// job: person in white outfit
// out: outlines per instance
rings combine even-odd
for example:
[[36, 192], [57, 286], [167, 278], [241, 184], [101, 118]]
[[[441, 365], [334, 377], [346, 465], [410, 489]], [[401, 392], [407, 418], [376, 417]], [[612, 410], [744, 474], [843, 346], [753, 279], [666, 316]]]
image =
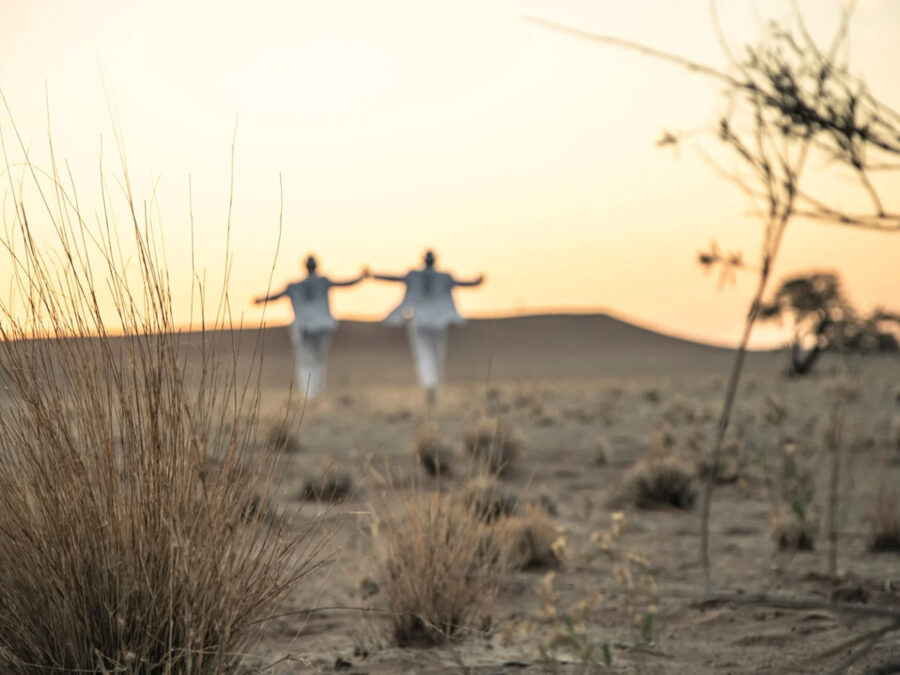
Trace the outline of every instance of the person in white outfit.
[[384, 324], [396, 326], [406, 324], [419, 382], [425, 390], [429, 405], [435, 405], [444, 376], [447, 348], [447, 328], [452, 325], [461, 325], [466, 322], [456, 309], [452, 294], [453, 287], [474, 287], [480, 285], [484, 279], [483, 275], [473, 280], [457, 280], [451, 274], [435, 270], [435, 254], [430, 250], [425, 253], [423, 268], [409, 271], [405, 276], [373, 274], [373, 278], [381, 280], [406, 283], [406, 292], [401, 302], [384, 320]]
[[307, 276], [303, 280], [288, 284], [284, 290], [276, 294], [255, 299], [256, 305], [286, 297], [290, 298], [295, 318], [289, 329], [295, 355], [297, 385], [306, 393], [307, 400], [314, 400], [322, 393], [325, 383], [326, 359], [332, 335], [338, 326], [330, 311], [329, 290], [333, 287], [346, 287], [356, 285], [369, 275], [365, 268], [359, 277], [344, 281], [334, 281], [317, 273], [317, 261], [311, 254], [306, 261]]

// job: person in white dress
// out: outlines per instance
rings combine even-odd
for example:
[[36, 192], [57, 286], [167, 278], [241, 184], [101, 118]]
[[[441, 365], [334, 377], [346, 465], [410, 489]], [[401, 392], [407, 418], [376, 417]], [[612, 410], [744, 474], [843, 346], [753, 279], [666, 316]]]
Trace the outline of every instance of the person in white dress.
[[294, 321], [288, 329], [294, 349], [297, 384], [310, 402], [322, 393], [325, 384], [326, 360], [331, 338], [337, 327], [337, 322], [332, 315], [329, 302], [329, 290], [333, 287], [346, 287], [356, 285], [368, 276], [367, 268], [356, 278], [344, 281], [334, 281], [317, 273], [317, 260], [311, 254], [305, 262], [307, 273], [306, 279], [289, 284], [279, 293], [254, 299], [257, 305], [285, 297], [290, 299], [294, 314]]
[[424, 388], [429, 405], [435, 405], [444, 376], [447, 348], [447, 332], [450, 325], [461, 325], [466, 322], [456, 309], [452, 294], [453, 287], [478, 287], [484, 280], [483, 275], [473, 280], [457, 280], [451, 274], [435, 270], [435, 254], [430, 250], [425, 253], [423, 268], [411, 270], [404, 276], [373, 274], [373, 278], [385, 281], [401, 282], [406, 285], [405, 295], [400, 303], [384, 320], [385, 324], [395, 326], [406, 325], [420, 385]]

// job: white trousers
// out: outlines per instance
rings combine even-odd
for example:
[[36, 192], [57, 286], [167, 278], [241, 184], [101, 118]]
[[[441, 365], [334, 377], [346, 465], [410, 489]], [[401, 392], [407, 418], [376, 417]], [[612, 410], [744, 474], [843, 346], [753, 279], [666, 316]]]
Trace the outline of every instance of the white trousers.
[[332, 335], [330, 332], [323, 332], [307, 333], [295, 328], [291, 332], [295, 353], [295, 363], [296, 383], [301, 393], [305, 394], [307, 400], [312, 400], [318, 397], [324, 389], [326, 370], [326, 359]]
[[415, 321], [409, 321], [408, 326], [408, 333], [420, 385], [427, 390], [436, 394], [443, 382], [447, 350], [447, 328], [428, 328], [416, 326]]

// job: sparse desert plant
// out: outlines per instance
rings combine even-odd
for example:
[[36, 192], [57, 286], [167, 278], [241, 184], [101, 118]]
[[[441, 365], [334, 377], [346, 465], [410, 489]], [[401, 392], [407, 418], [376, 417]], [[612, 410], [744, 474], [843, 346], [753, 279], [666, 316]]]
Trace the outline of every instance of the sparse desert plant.
[[744, 474], [744, 468], [746, 464], [746, 457], [741, 442], [735, 440], [725, 443], [718, 463], [712, 464], [708, 455], [701, 456], [697, 461], [697, 476], [702, 479], [708, 479], [711, 471], [715, 471], [714, 479], [716, 483], [723, 484], [736, 483]]
[[635, 464], [624, 476], [621, 496], [628, 502], [639, 508], [656, 508], [669, 506], [681, 509], [689, 509], [693, 507], [696, 496], [696, 490], [692, 473], [674, 457], [650, 457]]
[[507, 517], [497, 521], [493, 530], [493, 535], [496, 539], [502, 568], [507, 569], [525, 570], [555, 567], [561, 563], [564, 557], [565, 543], [561, 530], [556, 526], [543, 509], [536, 505], [528, 505], [522, 515]]
[[267, 438], [266, 443], [270, 448], [279, 453], [290, 454], [296, 454], [301, 451], [302, 446], [297, 434], [292, 431], [287, 419], [273, 425]]
[[665, 407], [662, 413], [662, 417], [663, 421], [673, 426], [693, 423], [699, 418], [699, 413], [695, 404], [683, 396], [679, 395], [673, 398]]
[[477, 424], [466, 432], [464, 436], [464, 445], [469, 454], [485, 468], [491, 474], [502, 476], [511, 472], [523, 446], [523, 439], [521, 433], [499, 418], [481, 418]]
[[655, 429], [651, 435], [649, 443], [649, 454], [653, 457], [665, 457], [671, 454], [677, 440], [671, 426], [664, 422]]
[[[13, 675], [56, 672], [221, 674], [236, 672], [248, 647], [291, 589], [315, 567], [319, 537], [316, 522], [287, 538], [279, 522], [248, 506], [270, 494], [273, 456], [258, 454], [252, 471], [240, 461], [254, 441], [258, 391], [235, 370], [233, 354], [216, 353], [210, 330], [232, 327], [209, 311], [197, 334], [190, 335], [174, 327], [171, 289], [155, 224], [137, 215], [127, 176], [121, 185], [127, 202], [115, 228], [108, 192], [99, 219], [108, 223], [93, 230], [94, 215], [80, 214], [73, 192], [29, 165], [26, 157], [11, 216], [2, 234], [3, 268], [11, 271], [10, 293], [0, 300], [0, 371], [5, 387], [0, 410], [0, 671]], [[46, 211], [30, 212], [26, 206], [36, 188], [46, 191]], [[47, 174], [55, 179], [55, 160]]]
[[612, 444], [610, 443], [608, 438], [604, 435], [599, 435], [594, 438], [593, 445], [593, 450], [594, 464], [601, 466], [605, 466], [612, 460], [613, 454]]
[[416, 431], [413, 441], [413, 450], [417, 459], [429, 475], [434, 476], [450, 475], [452, 471], [453, 449], [445, 440], [437, 423], [433, 421], [429, 421], [420, 426]]
[[354, 482], [353, 475], [345, 470], [329, 469], [316, 475], [307, 478], [301, 491], [300, 498], [307, 501], [332, 502], [339, 502], [348, 499], [354, 491]]
[[882, 478], [871, 512], [871, 530], [869, 546], [872, 551], [891, 551], [900, 552], [900, 495], [896, 486], [890, 484]]
[[796, 501], [792, 503], [780, 506], [771, 516], [770, 529], [773, 540], [778, 548], [785, 551], [812, 551], [815, 547], [815, 542], [818, 531], [818, 523], [811, 505], [800, 501]]
[[514, 515], [518, 509], [520, 500], [516, 494], [506, 489], [493, 477], [483, 475], [472, 478], [466, 485], [462, 495], [463, 502], [470, 511], [480, 520], [490, 523], [500, 518]]
[[493, 547], [493, 538], [487, 535], [487, 526], [472, 512], [446, 493], [422, 493], [414, 490], [397, 506], [390, 508], [385, 500], [374, 509], [378, 517], [373, 526], [376, 561], [380, 572], [381, 595], [388, 606], [391, 638], [398, 646], [425, 646], [442, 644], [473, 629], [477, 630], [488, 623], [490, 606], [496, 591], [494, 574], [498, 553]]
[[[829, 45], [817, 44], [798, 9], [790, 22], [770, 21], [758, 42], [733, 50], [722, 36], [714, 2], [712, 12], [727, 64], [724, 70], [613, 36], [600, 35], [536, 19], [537, 23], [554, 30], [602, 44], [623, 48], [662, 60], [710, 79], [720, 87], [725, 112], [709, 130], [738, 165], [734, 169], [702, 151], [721, 176], [741, 189], [751, 203], [761, 225], [761, 258], [746, 264], [740, 251], [723, 252], [715, 243], [697, 257], [705, 269], [719, 268], [721, 284], [733, 280], [738, 270], [750, 270], [757, 278], [728, 381], [710, 453], [712, 467], [718, 463], [730, 422], [751, 334], [762, 313], [766, 292], [787, 229], [796, 217], [842, 226], [891, 233], [900, 232], [900, 215], [882, 200], [890, 194], [883, 183], [870, 180], [876, 172], [897, 170], [896, 158], [900, 153], [900, 114], [874, 96], [863, 79], [848, 62], [846, 46], [855, 2], [842, 3], [841, 18]], [[807, 179], [814, 166], [826, 166], [831, 174], [847, 171], [866, 205], [855, 211], [846, 210], [837, 191], [827, 192]], [[701, 513], [701, 565], [704, 590], [710, 591], [709, 518], [715, 482], [713, 470], [704, 486]], [[678, 146], [682, 135], [666, 131], [659, 146]]]

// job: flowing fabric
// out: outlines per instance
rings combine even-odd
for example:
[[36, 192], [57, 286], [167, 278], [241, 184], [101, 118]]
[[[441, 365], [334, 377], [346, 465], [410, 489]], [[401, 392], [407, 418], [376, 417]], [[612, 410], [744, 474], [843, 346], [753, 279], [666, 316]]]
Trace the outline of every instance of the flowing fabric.
[[401, 303], [390, 312], [383, 322], [389, 325], [399, 326], [410, 320], [420, 328], [443, 329], [451, 325], [460, 325], [466, 322], [456, 309], [451, 290], [457, 284], [450, 274], [428, 269], [411, 271], [403, 278], [407, 288]]
[[426, 390], [438, 391], [443, 383], [447, 350], [447, 328], [435, 328], [423, 327], [411, 320], [407, 325], [410, 343], [413, 353], [419, 383]]
[[304, 394], [309, 401], [318, 397], [324, 389], [325, 383], [327, 353], [329, 349], [332, 335], [330, 331], [313, 333], [304, 331], [292, 330], [291, 335], [295, 351], [295, 370], [296, 382], [300, 392]]

